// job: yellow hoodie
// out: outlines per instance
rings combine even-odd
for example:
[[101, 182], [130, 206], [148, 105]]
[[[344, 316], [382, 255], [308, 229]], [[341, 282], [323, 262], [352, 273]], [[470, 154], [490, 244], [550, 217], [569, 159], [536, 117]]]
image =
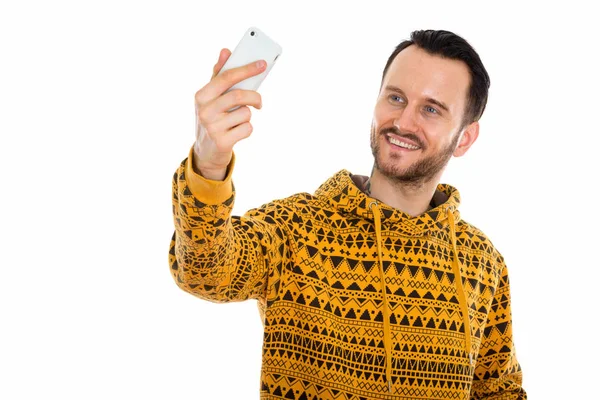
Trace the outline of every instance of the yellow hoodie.
[[324, 182], [313, 194], [299, 193], [249, 210], [242, 216], [231, 216], [235, 195], [232, 177], [235, 161], [235, 153], [223, 181], [209, 180], [194, 172], [192, 165], [193, 147], [173, 176], [173, 207], [175, 230], [170, 244], [169, 263], [173, 277], [180, 288], [200, 298], [215, 302], [257, 299], [264, 330], [260, 399], [327, 399], [348, 400], [373, 399], [526, 399], [521, 372], [513, 344], [508, 273], [503, 258], [483, 232], [460, 218], [458, 191], [450, 185], [438, 184], [433, 208], [415, 218], [368, 196], [361, 190], [366, 178], [343, 169]]

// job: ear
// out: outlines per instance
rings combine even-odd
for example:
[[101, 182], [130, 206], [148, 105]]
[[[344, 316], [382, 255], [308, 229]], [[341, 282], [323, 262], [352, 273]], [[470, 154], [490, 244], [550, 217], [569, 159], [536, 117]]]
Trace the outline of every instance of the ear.
[[453, 154], [456, 157], [460, 157], [464, 155], [476, 140], [478, 136], [479, 132], [479, 121], [474, 121], [464, 129], [462, 137], [460, 140], [458, 145]]

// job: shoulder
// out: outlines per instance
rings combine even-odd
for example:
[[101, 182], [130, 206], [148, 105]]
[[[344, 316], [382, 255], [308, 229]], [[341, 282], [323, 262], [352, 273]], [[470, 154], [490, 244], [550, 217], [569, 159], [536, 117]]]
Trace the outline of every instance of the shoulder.
[[278, 221], [284, 223], [299, 223], [305, 214], [310, 213], [315, 204], [318, 200], [315, 196], [305, 192], [296, 193], [284, 198], [275, 199], [269, 202], [248, 210], [246, 216], [254, 217], [262, 215], [269, 216]]
[[479, 254], [496, 263], [500, 268], [504, 263], [504, 259], [502, 255], [490, 238], [485, 232], [473, 224], [463, 219], [461, 219], [457, 224], [457, 228], [456, 232], [457, 236], [457, 244], [469, 248], [474, 253]]
[[507, 274], [506, 264], [503, 256], [489, 237], [482, 230], [465, 220], [460, 220], [457, 225], [457, 246], [459, 253], [463, 250], [464, 252], [463, 258], [466, 262], [467, 269], [472, 269], [471, 272], [476, 273], [486, 285], [495, 288], [502, 283], [502, 277]]

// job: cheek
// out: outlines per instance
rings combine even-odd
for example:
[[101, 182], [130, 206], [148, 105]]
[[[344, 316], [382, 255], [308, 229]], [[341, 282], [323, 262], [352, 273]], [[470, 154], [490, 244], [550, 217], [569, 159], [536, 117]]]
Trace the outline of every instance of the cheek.
[[430, 143], [431, 150], [436, 152], [445, 151], [452, 145], [452, 141], [453, 137], [450, 137], [449, 131], [444, 129], [435, 129], [430, 131], [429, 132], [428, 139]]
[[371, 128], [375, 130], [375, 132], [379, 132], [383, 126], [392, 126], [393, 120], [393, 119], [386, 115], [381, 113], [380, 113], [375, 112], [373, 116], [372, 125], [371, 123]]
[[386, 108], [386, 104], [380, 99], [378, 99], [373, 112], [373, 118], [376, 124], [376, 126], [381, 126], [380, 123], [384, 121], [386, 121], [384, 120], [390, 116], [386, 115], [390, 113], [389, 112]]

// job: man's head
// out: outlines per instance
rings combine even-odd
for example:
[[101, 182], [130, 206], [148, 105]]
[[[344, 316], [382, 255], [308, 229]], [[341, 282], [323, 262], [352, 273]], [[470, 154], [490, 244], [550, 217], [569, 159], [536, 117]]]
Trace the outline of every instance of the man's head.
[[[384, 70], [379, 94], [375, 108], [371, 131], [371, 147], [375, 160], [374, 168], [389, 179], [400, 184], [418, 186], [440, 177], [452, 155], [459, 157], [465, 154], [478, 136], [480, 118], [485, 108], [490, 83], [488, 75], [477, 53], [464, 39], [449, 31], [413, 31], [410, 39], [399, 44], [389, 58]], [[396, 140], [405, 141], [419, 148], [406, 149], [391, 142]]]

